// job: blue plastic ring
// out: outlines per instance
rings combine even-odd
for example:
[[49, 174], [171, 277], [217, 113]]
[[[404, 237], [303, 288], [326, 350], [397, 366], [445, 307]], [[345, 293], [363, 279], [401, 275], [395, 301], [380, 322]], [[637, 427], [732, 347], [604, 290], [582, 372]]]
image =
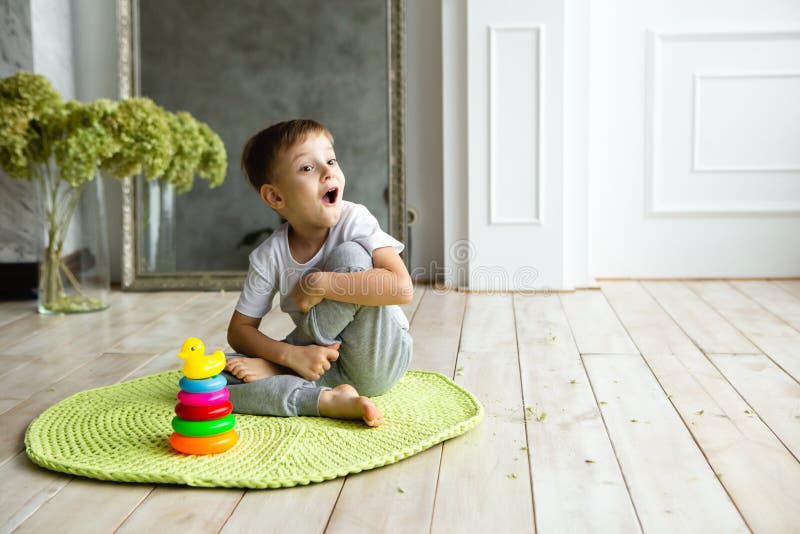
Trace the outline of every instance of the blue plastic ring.
[[206, 379], [197, 380], [184, 377], [180, 379], [179, 385], [182, 390], [188, 393], [208, 393], [217, 391], [227, 386], [227, 380], [223, 375], [217, 374], [210, 378]]

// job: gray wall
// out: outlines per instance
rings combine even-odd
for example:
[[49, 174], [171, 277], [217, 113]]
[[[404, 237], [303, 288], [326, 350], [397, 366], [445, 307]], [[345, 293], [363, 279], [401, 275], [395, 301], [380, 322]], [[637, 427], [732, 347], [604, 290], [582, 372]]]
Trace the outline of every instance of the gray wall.
[[[24, 181], [11, 179], [0, 170], [0, 197], [3, 201], [0, 205], [0, 262], [6, 263], [21, 262], [35, 262], [38, 258], [38, 251], [41, 240], [35, 206], [35, 190], [32, 184]], [[33, 70], [33, 56], [30, 13], [30, 0], [5, 0], [0, 3], [0, 76], [7, 77], [22, 69]]]
[[[411, 228], [411, 269], [423, 269], [420, 276], [425, 277], [432, 263], [442, 265], [443, 255], [442, 224], [441, 69], [441, 3], [428, 0], [407, 0], [407, 111], [406, 132], [407, 204], [418, 212], [418, 220]], [[117, 96], [115, 9], [114, 2], [98, 2], [94, 0], [72, 0], [74, 33], [76, 84], [77, 97], [82, 100]], [[112, 280], [120, 281], [121, 234], [121, 206], [119, 185], [111, 180], [107, 192], [112, 275]]]
[[281, 120], [300, 117], [313, 118], [323, 123], [334, 133], [337, 157], [347, 179], [344, 199], [367, 205], [385, 229], [388, 225], [388, 207], [385, 195], [388, 189], [386, 34], [386, 4], [372, 0], [339, 0], [331, 3], [314, 0], [194, 0], [190, 2], [164, 2], [160, 0], [142, 0], [140, 4], [141, 68], [140, 92], [171, 111], [185, 110], [207, 124], [224, 140], [229, 160], [227, 178], [220, 188], [209, 189], [203, 181], [196, 181], [192, 191], [176, 196], [175, 250], [177, 270], [246, 270], [251, 246], [237, 246], [246, 234], [280, 224], [279, 216], [263, 203], [241, 172], [238, 159], [248, 137], [265, 126]]

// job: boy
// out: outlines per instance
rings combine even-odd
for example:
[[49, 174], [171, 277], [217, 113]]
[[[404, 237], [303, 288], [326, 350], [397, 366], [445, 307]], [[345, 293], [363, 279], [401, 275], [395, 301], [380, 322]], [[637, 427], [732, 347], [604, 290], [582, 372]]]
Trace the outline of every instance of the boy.
[[[368, 426], [380, 426], [383, 415], [369, 398], [386, 392], [403, 376], [410, 363], [413, 345], [406, 317], [398, 305], [410, 302], [413, 292], [411, 277], [398, 254], [405, 246], [381, 229], [375, 217], [362, 205], [343, 200], [345, 177], [336, 160], [331, 132], [313, 120], [292, 120], [272, 125], [251, 137], [243, 149], [242, 166], [246, 176], [265, 203], [287, 220], [250, 254], [250, 269], [228, 328], [228, 342], [238, 354], [230, 354], [225, 370], [234, 410], [240, 413], [289, 416], [308, 415], [363, 420]], [[263, 316], [268, 312], [275, 293], [280, 292], [280, 308], [290, 315], [296, 327], [282, 342], [272, 339], [257, 330]]]

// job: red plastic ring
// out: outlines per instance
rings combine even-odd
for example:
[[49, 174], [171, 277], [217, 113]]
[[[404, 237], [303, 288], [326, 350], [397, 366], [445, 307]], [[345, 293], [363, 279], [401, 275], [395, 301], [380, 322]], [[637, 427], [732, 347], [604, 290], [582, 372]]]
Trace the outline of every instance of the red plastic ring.
[[220, 418], [232, 413], [233, 407], [230, 401], [225, 402], [214, 406], [192, 406], [180, 403], [176, 404], [175, 409], [175, 414], [182, 419], [194, 421], [202, 421]]

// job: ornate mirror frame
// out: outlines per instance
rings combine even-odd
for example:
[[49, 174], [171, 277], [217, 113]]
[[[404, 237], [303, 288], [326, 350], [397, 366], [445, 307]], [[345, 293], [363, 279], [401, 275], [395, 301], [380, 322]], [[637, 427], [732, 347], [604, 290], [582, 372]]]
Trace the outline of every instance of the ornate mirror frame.
[[[387, 69], [389, 93], [388, 97], [389, 183], [389, 228], [385, 230], [406, 245], [401, 254], [403, 260], [408, 266], [407, 217], [405, 190], [404, 135], [405, 117], [405, 0], [385, 0], [387, 7]], [[136, 180], [144, 180], [139, 176], [125, 178], [122, 187], [123, 194], [122, 205], [123, 224], [122, 251], [122, 289], [127, 290], [240, 290], [247, 271], [205, 271], [145, 272], [140, 269], [137, 223], [142, 214], [137, 212]], [[118, 69], [119, 99], [136, 96], [139, 72], [139, 45], [137, 11], [138, 0], [117, 0], [118, 55], [119, 59]]]

